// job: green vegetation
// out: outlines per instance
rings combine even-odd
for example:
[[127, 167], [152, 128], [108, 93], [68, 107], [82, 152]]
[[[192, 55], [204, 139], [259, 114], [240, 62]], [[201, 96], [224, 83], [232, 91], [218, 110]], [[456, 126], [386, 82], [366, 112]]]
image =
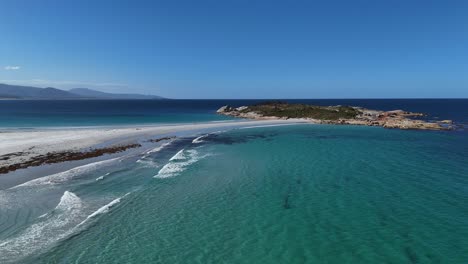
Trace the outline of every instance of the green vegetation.
[[324, 120], [351, 119], [355, 118], [359, 113], [359, 111], [351, 107], [347, 106], [318, 106], [302, 104], [291, 104], [279, 101], [271, 101], [250, 106], [246, 109], [240, 112], [248, 112], [253, 111], [258, 113], [264, 116], [271, 116], [291, 118], [310, 118]]

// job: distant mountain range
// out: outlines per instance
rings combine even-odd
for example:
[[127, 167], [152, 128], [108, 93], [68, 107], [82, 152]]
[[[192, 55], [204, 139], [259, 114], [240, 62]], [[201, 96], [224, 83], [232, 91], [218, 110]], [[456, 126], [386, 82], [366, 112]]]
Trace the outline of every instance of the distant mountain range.
[[27, 86], [10, 85], [6, 84], [0, 84], [0, 99], [55, 99], [59, 100], [70, 99], [166, 99], [162, 97], [153, 95], [129, 94], [121, 94], [107, 93], [89, 89], [87, 88], [77, 88], [67, 91], [51, 87], [43, 88]]

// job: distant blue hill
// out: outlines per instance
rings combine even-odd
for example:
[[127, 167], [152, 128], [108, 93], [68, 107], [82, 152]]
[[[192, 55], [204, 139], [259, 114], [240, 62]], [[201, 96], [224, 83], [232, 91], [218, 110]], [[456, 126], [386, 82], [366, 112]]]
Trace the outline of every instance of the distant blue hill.
[[70, 99], [79, 98], [80, 96], [72, 93], [54, 88], [41, 88], [25, 86], [10, 85], [4, 84], [0, 84], [0, 97], [5, 98], [30, 99]]
[[85, 97], [103, 99], [164, 99], [163, 97], [151, 95], [131, 94], [119, 94], [107, 93], [89, 89], [87, 88], [77, 88], [69, 90], [70, 93]]
[[107, 93], [93, 90], [85, 88], [80, 88], [72, 89], [68, 91], [62, 90], [55, 88], [50, 87], [42, 88], [27, 86], [10, 85], [6, 84], [0, 84], [0, 98], [7, 99], [55, 99], [59, 100], [68, 99], [165, 99], [158, 96], [149, 95], [131, 94], [119, 94]]

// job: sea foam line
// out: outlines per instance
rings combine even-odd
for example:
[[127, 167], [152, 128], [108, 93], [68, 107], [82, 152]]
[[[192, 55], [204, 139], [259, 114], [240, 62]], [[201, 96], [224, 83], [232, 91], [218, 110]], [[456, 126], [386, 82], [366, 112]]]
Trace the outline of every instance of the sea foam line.
[[100, 176], [94, 180], [98, 181], [103, 180], [106, 176], [110, 175], [110, 172], [109, 172], [104, 175]]
[[46, 176], [26, 182], [22, 184], [9, 188], [14, 189], [20, 187], [30, 186], [43, 185], [50, 185], [59, 184], [69, 180], [73, 178], [78, 175], [94, 170], [101, 166], [106, 165], [113, 162], [121, 159], [120, 157], [112, 159], [100, 161], [88, 164], [73, 168], [69, 170], [62, 172]]
[[75, 194], [69, 191], [65, 191], [56, 207], [51, 212], [41, 216], [38, 221], [25, 229], [16, 236], [9, 238], [0, 244], [0, 262], [16, 262], [20, 259], [25, 257], [28, 255], [48, 247], [53, 243], [69, 235], [73, 231], [74, 222], [81, 214], [83, 205], [82, 200]]
[[123, 196], [115, 199], [110, 202], [107, 204], [101, 207], [91, 214], [87, 216], [88, 217], [76, 226], [79, 227], [81, 226], [91, 219], [101, 214], [104, 214], [109, 212], [112, 207], [121, 202], [121, 200], [130, 194], [130, 193], [131, 192], [127, 193]]
[[196, 138], [191, 142], [194, 144], [198, 144], [203, 142], [203, 140], [201, 140], [209, 135], [210, 134], [206, 134], [201, 136], [200, 136]]
[[174, 156], [169, 159], [169, 161], [177, 160], [181, 160], [186, 159], [186, 156], [184, 154], [184, 149], [181, 149], [181, 150], [177, 152]]
[[188, 166], [193, 164], [202, 159], [210, 155], [211, 154], [206, 154], [201, 157], [197, 151], [193, 149], [187, 150], [182, 149], [173, 156], [166, 165], [165, 165], [159, 170], [158, 174], [153, 177], [156, 178], [167, 178], [172, 177], [181, 172], [185, 171]]
[[271, 127], [284, 126], [299, 125], [296, 123], [292, 123], [294, 124], [279, 124], [265, 125], [251, 126], [238, 128], [241, 129], [247, 129], [256, 128]]
[[139, 160], [135, 161], [140, 164], [141, 164], [146, 167], [155, 168], [159, 166], [160, 165], [156, 162], [152, 160], [139, 159]]
[[145, 153], [148, 154], [149, 154], [161, 151], [163, 149], [167, 146], [171, 144], [173, 142], [172, 141], [168, 142], [167, 142]]
[[136, 162], [140, 163], [143, 162], [145, 158], [147, 158], [150, 154], [154, 153], [159, 152], [164, 149], [164, 148], [172, 143], [172, 141], [168, 142], [167, 142], [155, 148], [148, 151], [139, 159]]
[[65, 191], [56, 207], [50, 212], [39, 217], [38, 222], [28, 227], [18, 235], [7, 239], [0, 243], [0, 263], [15, 263], [28, 256], [38, 251], [42, 251], [49, 247], [54, 243], [71, 235], [82, 230], [82, 226], [91, 219], [95, 218], [99, 215], [108, 213], [114, 207], [124, 198], [130, 194], [130, 192], [116, 199], [101, 207], [91, 214], [86, 217], [83, 221], [76, 225], [76, 220], [83, 217], [83, 202], [77, 195], [69, 191]]

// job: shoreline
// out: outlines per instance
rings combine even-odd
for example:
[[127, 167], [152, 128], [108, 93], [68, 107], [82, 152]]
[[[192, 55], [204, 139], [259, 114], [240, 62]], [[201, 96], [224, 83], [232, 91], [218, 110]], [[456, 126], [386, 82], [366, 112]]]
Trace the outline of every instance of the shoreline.
[[165, 127], [176, 126], [206, 124], [215, 123], [234, 123], [246, 121], [254, 119], [243, 119], [233, 118], [229, 118], [218, 120], [206, 121], [184, 122], [171, 122], [139, 123], [117, 124], [95, 125], [75, 125], [65, 126], [67, 125], [59, 126], [36, 126], [5, 127], [0, 127], [0, 136], [2, 133], [19, 132], [30, 132], [47, 131], [70, 130], [108, 129], [123, 129], [127, 128], [131, 129], [136, 127], [139, 128], [151, 128], [164, 126]]
[[78, 129], [74, 128], [55, 129], [45, 130], [41, 129], [27, 130], [11, 130], [0, 133], [0, 143], [2, 147], [0, 151], [0, 177], [15, 171], [43, 165], [61, 163], [75, 160], [82, 160], [114, 153], [119, 152], [124, 152], [128, 149], [135, 149], [140, 147], [143, 142], [157, 143], [170, 137], [182, 136], [187, 133], [194, 134], [211, 129], [229, 129], [256, 126], [309, 123], [302, 120], [291, 120], [251, 120], [177, 124], [148, 126], [146, 125], [127, 127], [104, 128], [100, 127]]

